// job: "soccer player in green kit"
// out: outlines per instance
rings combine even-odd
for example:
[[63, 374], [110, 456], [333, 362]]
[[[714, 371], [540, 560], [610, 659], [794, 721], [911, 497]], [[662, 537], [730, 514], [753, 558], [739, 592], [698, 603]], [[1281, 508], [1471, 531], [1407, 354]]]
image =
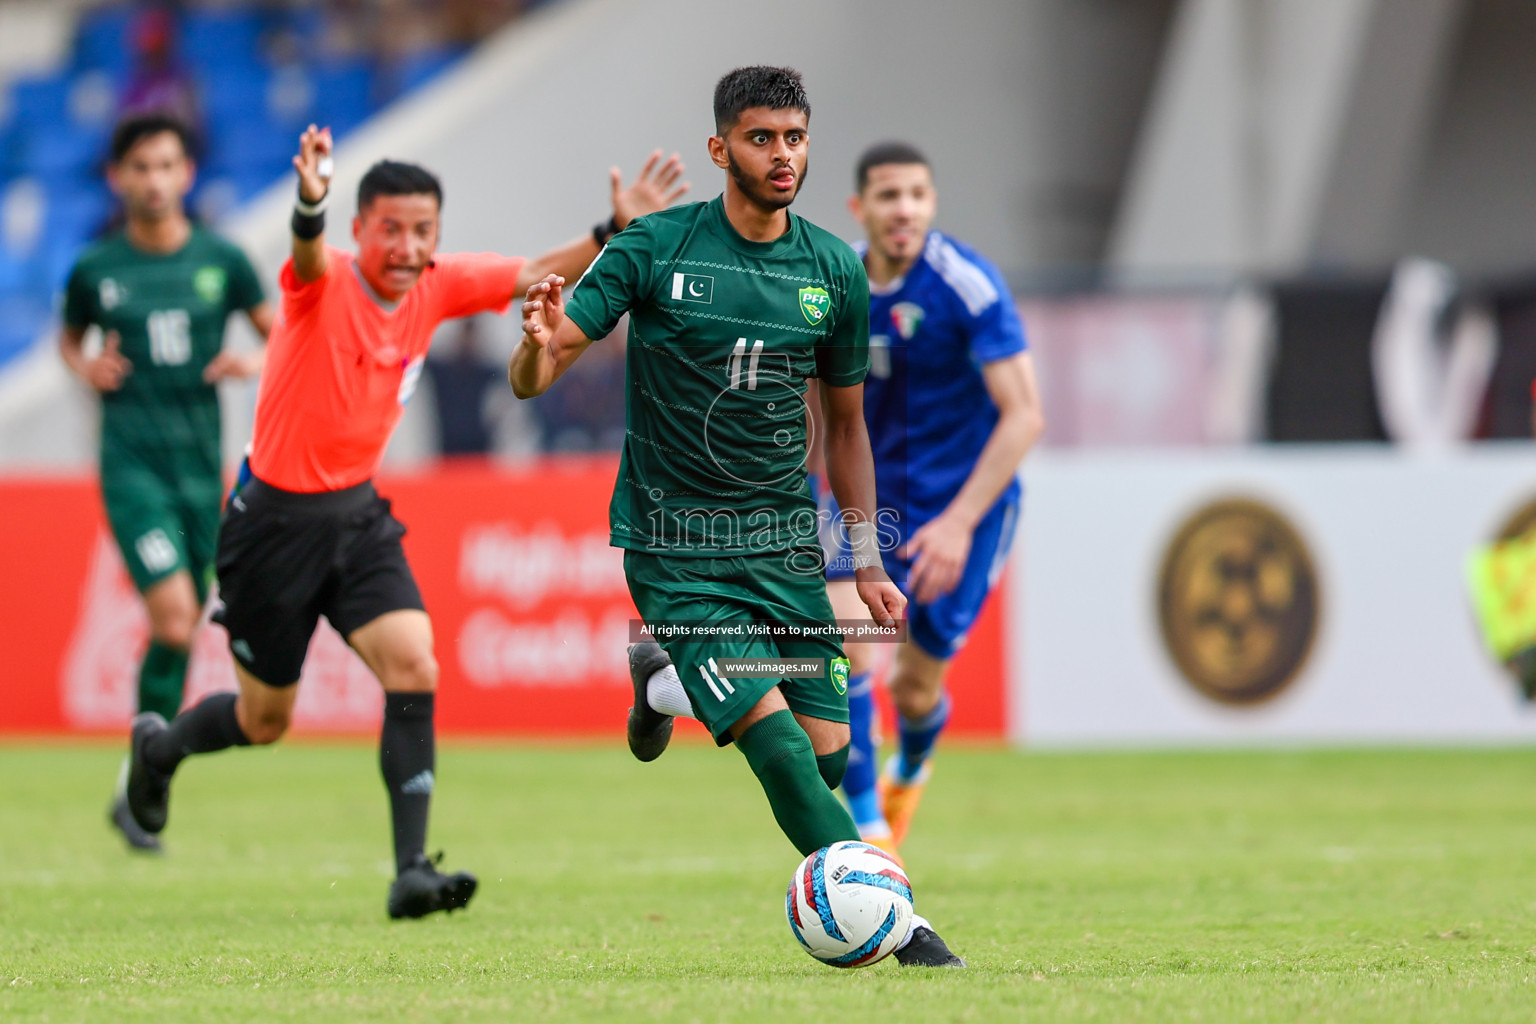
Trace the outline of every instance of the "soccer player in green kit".
[[[820, 379], [828, 479], [851, 526], [858, 593], [876, 622], [895, 623], [905, 601], [881, 567], [873, 517], [875, 494], [873, 463], [862, 411], [862, 388], [868, 364], [868, 284], [863, 266], [848, 244], [788, 211], [805, 178], [810, 108], [799, 74], [788, 68], [746, 67], [727, 73], [716, 86], [710, 157], [728, 175], [722, 196], [638, 218], [617, 234], [563, 301], [563, 279], [552, 275], [530, 289], [524, 307], [524, 335], [509, 364], [510, 383], [522, 399], [542, 394], [594, 339], [604, 337], [629, 312], [627, 432], [610, 512], [612, 544], [625, 549], [625, 574], [637, 607], [664, 646], [638, 645], [630, 651], [637, 705], [630, 714], [630, 744], [642, 761], [658, 757], [670, 736], [672, 714], [698, 717], [722, 746], [734, 741], [759, 779], [779, 826], [802, 854], [859, 836], [836, 794], [849, 751], [846, 659], [835, 636], [802, 634], [791, 639], [666, 634], [666, 622], [721, 627], [767, 620], [830, 623], [834, 616], [822, 585], [815, 503], [806, 481], [808, 377]], [[903, 965], [964, 966], [925, 920], [918, 918], [896, 956]], [[785, 678], [737, 676], [720, 669], [723, 658], [820, 659], [820, 676]]]
[[[107, 180], [124, 207], [124, 227], [99, 241], [81, 256], [68, 277], [60, 349], [66, 365], [101, 396], [100, 473], [103, 500], [111, 529], [149, 613], [151, 638], [139, 671], [137, 709], [172, 718], [180, 708], [190, 648], [210, 581], [223, 489], [218, 380], [254, 376], [262, 367], [262, 353], [224, 350], [225, 323], [232, 312], [243, 311], [264, 339], [274, 318], [251, 263], [237, 246], [191, 223], [183, 206], [194, 179], [188, 129], [170, 116], [151, 114], [126, 119], [114, 132]], [[110, 819], [133, 848], [159, 852], [159, 838], [139, 828], [128, 811], [120, 782]], [[83, 342], [88, 327], [101, 327], [105, 341], [99, 355], [87, 355]]]

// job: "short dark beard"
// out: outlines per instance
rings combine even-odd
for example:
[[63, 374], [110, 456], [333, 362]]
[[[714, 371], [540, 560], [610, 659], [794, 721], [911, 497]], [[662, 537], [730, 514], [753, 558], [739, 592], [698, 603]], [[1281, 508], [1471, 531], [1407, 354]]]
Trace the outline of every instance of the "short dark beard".
[[149, 223], [156, 223], [161, 220], [170, 219], [175, 217], [182, 212], [182, 207], [173, 203], [157, 213], [141, 205], [130, 204], [124, 199], [123, 204], [125, 217], [132, 220]]
[[[768, 189], [765, 181], [761, 183], [753, 182], [735, 159], [731, 147], [727, 144], [728, 169], [739, 190], [750, 202], [767, 212], [775, 212], [791, 205], [797, 197], [805, 182], [808, 172], [808, 163], [797, 176], [795, 190], [786, 196]], [[756, 191], [760, 184], [763, 191]]]

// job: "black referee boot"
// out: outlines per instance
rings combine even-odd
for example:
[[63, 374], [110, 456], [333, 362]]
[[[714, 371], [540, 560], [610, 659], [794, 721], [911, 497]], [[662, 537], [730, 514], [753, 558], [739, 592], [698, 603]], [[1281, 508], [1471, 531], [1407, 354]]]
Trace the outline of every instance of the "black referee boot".
[[477, 878], [466, 872], [457, 872], [451, 875], [441, 874], [435, 866], [441, 862], [443, 854], [439, 852], [433, 859], [420, 854], [415, 862], [400, 872], [390, 887], [387, 906], [389, 916], [394, 919], [419, 918], [440, 910], [448, 912], [465, 907], [477, 889]]
[[950, 951], [942, 938], [930, 927], [918, 925], [907, 945], [895, 951], [894, 956], [903, 967], [912, 966], [950, 968], [963, 968], [967, 966], [965, 961]]
[[118, 831], [131, 850], [152, 854], [162, 854], [164, 850], [159, 837], [140, 828], [132, 816], [127, 804], [126, 796], [120, 794], [115, 797], [109, 809], [108, 819], [113, 828]]
[[169, 786], [172, 776], [151, 766], [146, 759], [145, 748], [150, 740], [167, 730], [167, 722], [156, 712], [144, 712], [132, 719], [129, 769], [125, 790], [126, 804], [133, 820], [147, 833], [157, 834], [163, 830], [167, 821]]
[[627, 724], [627, 739], [632, 754], [643, 763], [653, 761], [665, 751], [672, 735], [674, 718], [651, 709], [647, 699], [647, 683], [651, 675], [671, 664], [668, 656], [658, 644], [648, 641], [629, 645], [628, 650], [629, 669], [634, 690], [634, 704], [629, 710]]

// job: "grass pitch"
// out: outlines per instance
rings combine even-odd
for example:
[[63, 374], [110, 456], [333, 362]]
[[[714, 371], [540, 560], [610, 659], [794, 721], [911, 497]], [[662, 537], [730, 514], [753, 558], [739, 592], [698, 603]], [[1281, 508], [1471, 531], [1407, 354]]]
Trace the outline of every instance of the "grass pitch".
[[469, 912], [417, 922], [388, 922], [383, 909], [389, 870], [385, 801], [370, 746], [294, 744], [189, 761], [177, 781], [164, 860], [128, 856], [103, 822], [119, 751], [109, 746], [0, 745], [0, 1018], [9, 1021], [319, 1021], [730, 1020], [1513, 1021], [1536, 1014], [1536, 751], [1047, 756], [947, 748], [905, 853], [921, 909], [972, 964], [969, 972], [913, 972], [890, 963], [847, 973], [819, 966], [796, 947], [782, 919], [782, 893], [798, 857], [776, 829], [739, 754], [683, 744], [649, 767], [636, 764], [620, 746], [445, 746], [431, 839], [450, 853], [444, 865], [478, 871], [483, 884]]

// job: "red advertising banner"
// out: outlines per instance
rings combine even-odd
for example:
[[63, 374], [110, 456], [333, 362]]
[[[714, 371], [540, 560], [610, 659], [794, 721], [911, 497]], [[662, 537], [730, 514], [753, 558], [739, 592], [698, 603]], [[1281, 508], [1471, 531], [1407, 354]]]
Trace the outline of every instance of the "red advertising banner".
[[[409, 531], [404, 544], [434, 623], [441, 676], [436, 720], [445, 734], [618, 735], [631, 699], [625, 652], [633, 609], [624, 579], [621, 552], [608, 546], [607, 507], [617, 462], [604, 458], [553, 460], [512, 468], [476, 461], [446, 463], [425, 471], [389, 474], [378, 483]], [[121, 732], [132, 712], [138, 662], [147, 641], [147, 618], [105, 525], [97, 489], [89, 479], [0, 480], [0, 631], [6, 652], [0, 732], [41, 734]], [[323, 733], [373, 731], [382, 713], [378, 684], [337, 634], [323, 623], [309, 649], [295, 713], [296, 730]], [[1007, 589], [1001, 586], [950, 674], [955, 698], [954, 732], [1001, 737], [1006, 717], [1001, 601]], [[196, 636], [187, 700], [235, 686], [224, 630], [207, 622]]]

